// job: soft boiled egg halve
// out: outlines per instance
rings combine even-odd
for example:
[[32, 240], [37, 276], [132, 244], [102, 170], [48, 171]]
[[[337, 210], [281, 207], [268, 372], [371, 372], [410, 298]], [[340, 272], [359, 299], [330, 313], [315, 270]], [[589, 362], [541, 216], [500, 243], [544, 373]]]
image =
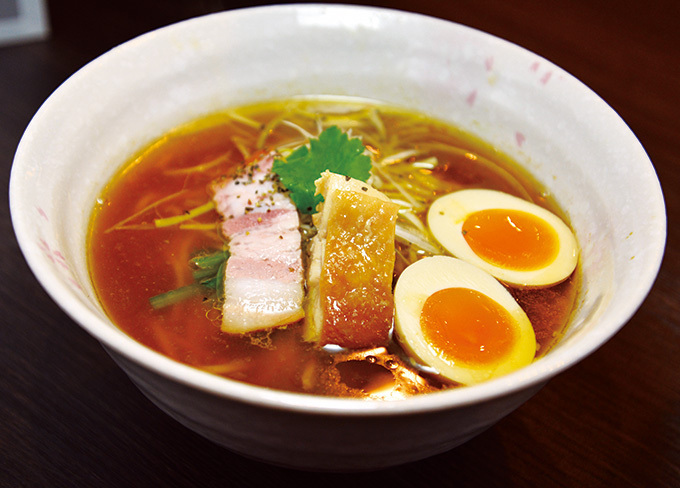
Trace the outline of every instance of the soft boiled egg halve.
[[503, 285], [488, 273], [475, 266], [453, 257], [443, 256], [425, 257], [408, 266], [399, 277], [395, 287], [395, 333], [399, 342], [425, 365], [432, 368], [445, 377], [462, 385], [470, 385], [512, 372], [531, 363], [534, 359], [537, 347], [534, 330], [526, 314]]
[[452, 255], [481, 268], [507, 284], [523, 287], [540, 287], [554, 285], [568, 278], [574, 270], [578, 261], [578, 249], [576, 240], [570, 228], [555, 214], [533, 203], [500, 191], [478, 189], [468, 189], [447, 194], [435, 200], [428, 212], [427, 219], [430, 230], [439, 243]]

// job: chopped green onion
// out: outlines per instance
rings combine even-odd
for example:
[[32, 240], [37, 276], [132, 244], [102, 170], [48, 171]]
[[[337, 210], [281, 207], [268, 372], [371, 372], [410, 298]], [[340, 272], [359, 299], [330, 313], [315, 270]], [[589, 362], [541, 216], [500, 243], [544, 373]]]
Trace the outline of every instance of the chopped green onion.
[[225, 250], [205, 255], [197, 256], [193, 258], [189, 261], [190, 265], [194, 266], [200, 269], [208, 269], [215, 268], [225, 261], [229, 256], [229, 251]]
[[215, 289], [217, 297], [223, 297], [225, 293], [224, 284], [224, 279], [226, 268], [226, 260], [221, 263], [218, 269], [216, 276], [216, 285]]
[[200, 282], [208, 278], [214, 277], [217, 271], [213, 268], [200, 269], [200, 268], [191, 273], [195, 281]]
[[157, 310], [177, 303], [183, 301], [196, 295], [204, 288], [198, 283], [193, 283], [155, 296], [150, 298], [149, 301], [152, 307]]
[[197, 269], [193, 273], [194, 283], [154, 296], [149, 299], [151, 306], [155, 309], [163, 308], [177, 303], [196, 295], [201, 292], [215, 293], [216, 297], [222, 297], [224, 292], [224, 276], [226, 267], [226, 263], [230, 254], [228, 250], [224, 250], [209, 254], [198, 256], [193, 258], [189, 261], [189, 265]]

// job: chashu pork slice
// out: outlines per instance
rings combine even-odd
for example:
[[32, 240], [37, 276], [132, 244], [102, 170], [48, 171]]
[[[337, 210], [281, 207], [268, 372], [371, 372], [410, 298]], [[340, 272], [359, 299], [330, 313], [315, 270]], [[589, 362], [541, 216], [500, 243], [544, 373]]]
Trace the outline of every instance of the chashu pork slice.
[[387, 344], [392, 323], [394, 305], [392, 289], [395, 254], [395, 229], [398, 206], [377, 190], [364, 182], [326, 171], [316, 182], [317, 192], [325, 198], [313, 218], [318, 231], [311, 244], [311, 257], [308, 265], [305, 339], [322, 345], [333, 344], [348, 348], [374, 347]]
[[271, 173], [273, 154], [267, 154], [251, 162], [236, 177], [219, 180], [212, 184], [213, 199], [222, 218], [222, 233], [228, 239], [230, 255], [226, 265], [224, 280], [225, 296], [223, 306], [222, 331], [229, 333], [242, 333], [279, 326], [295, 322], [303, 318], [304, 280], [298, 212], [288, 196], [278, 190]]

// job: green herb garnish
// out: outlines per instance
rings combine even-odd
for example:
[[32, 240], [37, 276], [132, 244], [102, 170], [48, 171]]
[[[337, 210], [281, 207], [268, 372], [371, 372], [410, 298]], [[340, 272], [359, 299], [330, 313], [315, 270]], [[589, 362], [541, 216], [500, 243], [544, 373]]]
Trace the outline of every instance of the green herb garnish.
[[369, 177], [372, 164], [369, 156], [365, 154], [365, 148], [360, 139], [350, 137], [336, 126], [331, 126], [323, 131], [317, 139], [310, 139], [309, 146], [305, 145], [298, 148], [284, 159], [278, 158], [274, 161], [272, 171], [278, 175], [281, 183], [290, 193], [290, 197], [301, 213], [311, 214], [316, 210], [316, 206], [324, 199], [321, 195], [315, 195], [316, 189], [314, 182], [320, 177], [321, 173], [327, 170], [366, 182]]
[[203, 291], [203, 287], [199, 283], [194, 283], [176, 289], [165, 292], [150, 298], [149, 302], [153, 309], [161, 309], [193, 297]]
[[197, 256], [188, 261], [188, 265], [194, 269], [193, 273], [194, 283], [154, 296], [149, 299], [150, 304], [155, 309], [163, 308], [185, 300], [201, 293], [213, 293], [218, 297], [222, 297], [224, 292], [224, 274], [227, 261], [230, 255], [228, 251], [224, 250], [205, 255]]

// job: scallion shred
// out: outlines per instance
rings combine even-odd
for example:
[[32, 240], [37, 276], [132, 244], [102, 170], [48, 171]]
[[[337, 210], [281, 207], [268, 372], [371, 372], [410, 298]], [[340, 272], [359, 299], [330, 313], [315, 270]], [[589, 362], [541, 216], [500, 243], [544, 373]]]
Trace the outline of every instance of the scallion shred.
[[224, 275], [226, 267], [226, 263], [229, 257], [229, 251], [223, 250], [209, 254], [197, 256], [189, 260], [188, 265], [194, 269], [193, 275], [194, 283], [165, 292], [150, 298], [149, 302], [154, 309], [160, 309], [178, 303], [194, 296], [200, 293], [211, 293], [218, 297], [223, 296], [224, 290]]
[[167, 227], [179, 224], [186, 221], [208, 212], [215, 208], [215, 203], [211, 200], [211, 201], [187, 211], [182, 214], [164, 218], [154, 219], [154, 225], [158, 228]]
[[161, 309], [185, 300], [198, 294], [203, 287], [197, 283], [194, 283], [166, 292], [160, 294], [150, 298], [149, 301], [151, 305], [155, 309]]
[[205, 270], [206, 269], [212, 269], [217, 267], [229, 257], [229, 251], [225, 250], [223, 251], [215, 252], [210, 254], [197, 256], [193, 258], [189, 261], [190, 265], [197, 268]]

